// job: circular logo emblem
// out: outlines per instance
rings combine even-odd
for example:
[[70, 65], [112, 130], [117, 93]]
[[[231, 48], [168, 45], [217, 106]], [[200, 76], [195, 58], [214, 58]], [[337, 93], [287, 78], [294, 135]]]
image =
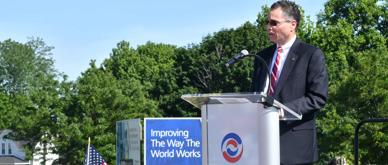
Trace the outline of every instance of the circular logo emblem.
[[221, 148], [222, 153], [225, 160], [231, 163], [234, 163], [238, 161], [241, 157], [243, 153], [243, 146], [241, 138], [236, 134], [234, 133], [230, 133], [226, 135], [225, 136], [222, 141]]

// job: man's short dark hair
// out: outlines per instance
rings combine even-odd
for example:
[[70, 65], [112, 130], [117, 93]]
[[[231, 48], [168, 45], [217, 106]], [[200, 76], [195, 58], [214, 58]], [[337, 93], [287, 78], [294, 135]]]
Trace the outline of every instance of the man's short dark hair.
[[280, 7], [282, 10], [286, 15], [286, 16], [291, 17], [297, 22], [297, 28], [298, 28], [301, 16], [300, 13], [299, 6], [293, 2], [291, 1], [285, 0], [282, 0], [278, 1], [273, 4], [272, 4], [270, 9], [271, 11]]

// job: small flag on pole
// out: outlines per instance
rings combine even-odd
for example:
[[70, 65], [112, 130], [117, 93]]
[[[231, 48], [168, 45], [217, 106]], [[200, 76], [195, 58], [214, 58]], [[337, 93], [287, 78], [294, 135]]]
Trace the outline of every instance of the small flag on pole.
[[84, 164], [85, 165], [108, 165], [103, 158], [91, 144], [90, 146], [90, 138], [89, 140], [88, 149], [85, 155]]

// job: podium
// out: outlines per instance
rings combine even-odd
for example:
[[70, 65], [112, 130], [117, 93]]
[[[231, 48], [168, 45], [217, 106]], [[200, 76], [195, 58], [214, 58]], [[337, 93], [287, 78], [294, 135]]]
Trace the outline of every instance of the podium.
[[265, 104], [267, 97], [264, 93], [229, 93], [197, 94], [187, 94], [180, 97], [194, 106], [201, 109], [202, 127], [202, 165], [222, 165], [226, 164], [241, 165], [280, 165], [280, 149], [279, 120], [300, 120], [303, 116], [299, 113], [295, 112], [274, 99], [273, 105], [269, 106]]

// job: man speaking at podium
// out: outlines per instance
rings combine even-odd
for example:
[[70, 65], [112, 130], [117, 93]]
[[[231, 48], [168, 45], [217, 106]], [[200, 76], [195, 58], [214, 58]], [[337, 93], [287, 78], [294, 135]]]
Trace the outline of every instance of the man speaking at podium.
[[280, 121], [280, 159], [282, 165], [297, 164], [311, 164], [318, 160], [318, 154], [316, 134], [316, 125], [315, 123], [317, 111], [324, 106], [328, 96], [328, 80], [324, 57], [322, 51], [315, 47], [305, 43], [298, 39], [296, 34], [300, 20], [300, 12], [297, 5], [293, 2], [282, 0], [272, 4], [268, 16], [267, 29], [269, 38], [274, 44], [258, 53], [267, 63], [271, 73], [270, 78], [270, 82], [267, 78], [267, 68], [259, 63], [258, 59], [255, 60], [253, 82], [253, 91], [257, 92], [268, 91], [268, 95], [277, 100], [296, 112], [300, 112], [303, 116], [302, 120], [290, 121]]

